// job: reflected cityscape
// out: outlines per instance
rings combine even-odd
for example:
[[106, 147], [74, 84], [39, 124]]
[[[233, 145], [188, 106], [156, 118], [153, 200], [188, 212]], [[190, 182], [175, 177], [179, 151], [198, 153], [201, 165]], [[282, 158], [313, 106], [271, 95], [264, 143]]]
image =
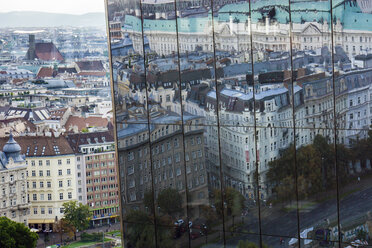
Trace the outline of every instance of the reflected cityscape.
[[365, 247], [371, 243], [370, 236], [372, 228], [372, 182], [371, 178], [372, 140], [372, 0], [253, 0], [249, 1], [227, 0], [107, 0], [107, 7], [113, 87], [115, 121], [120, 181], [120, 196], [124, 247]]

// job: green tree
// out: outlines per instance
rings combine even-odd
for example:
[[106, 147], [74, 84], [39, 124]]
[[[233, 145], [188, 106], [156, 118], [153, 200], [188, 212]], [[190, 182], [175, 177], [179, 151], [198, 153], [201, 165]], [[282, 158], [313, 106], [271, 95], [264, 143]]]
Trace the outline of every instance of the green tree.
[[0, 247], [7, 247], [28, 248], [32, 248], [36, 247], [38, 238], [37, 234], [30, 231], [30, 229], [23, 224], [15, 222], [5, 217], [0, 217]]
[[[296, 162], [294, 155], [294, 147], [292, 144], [290, 147], [283, 151], [280, 158], [270, 162], [267, 177], [269, 184], [279, 201], [291, 201], [295, 199], [296, 195], [295, 180], [297, 176], [297, 189], [300, 197], [305, 198], [333, 188], [336, 186], [336, 174], [335, 159], [336, 155], [334, 145], [329, 143], [327, 138], [320, 135], [315, 136], [313, 144], [300, 147], [296, 152]], [[341, 169], [346, 171], [349, 158], [347, 155], [349, 154], [348, 149], [338, 144], [338, 158]], [[346, 173], [342, 171], [341, 175], [345, 175]], [[297, 170], [294, 169], [296, 164], [297, 166]]]
[[[260, 246], [256, 244], [247, 240], [243, 241], [245, 240], [239, 240], [237, 248], [257, 248]], [[263, 248], [267, 248], [268, 246], [265, 244], [262, 245]]]
[[89, 219], [88, 219], [90, 215], [89, 207], [86, 205], [81, 204], [83, 203], [77, 203], [77, 201], [70, 201], [63, 204], [64, 210], [64, 218], [67, 222], [68, 223], [76, 228], [74, 235], [75, 235], [75, 241], [76, 239], [76, 232], [77, 230], [82, 231], [88, 228], [89, 224]]
[[158, 207], [160, 207], [160, 211], [173, 217], [177, 214], [182, 213], [183, 209], [182, 208], [182, 197], [176, 189], [170, 188], [168, 188], [163, 190], [158, 194], [157, 203]]
[[155, 239], [157, 236], [158, 247], [170, 248], [174, 247], [171, 235], [171, 230], [167, 227], [171, 226], [171, 219], [164, 217], [157, 217], [156, 222], [157, 232], [155, 236], [155, 222], [153, 216], [139, 210], [131, 210], [125, 217], [127, 224], [126, 228], [127, 232], [127, 242], [133, 247], [139, 248], [146, 247], [151, 248], [155, 247]]
[[62, 244], [63, 240], [62, 239], [64, 234], [67, 234], [70, 238], [74, 237], [76, 229], [76, 228], [66, 221], [67, 220], [63, 218], [59, 220], [58, 221], [54, 226], [54, 230], [57, 234], [58, 232], [60, 237], [60, 241]]
[[148, 213], [153, 213], [154, 207], [154, 199], [153, 195], [151, 191], [148, 191], [144, 193], [144, 197], [143, 202], [146, 209], [147, 212], [148, 210]]
[[203, 205], [202, 204], [201, 209], [202, 214], [200, 215], [206, 218], [206, 225], [208, 226], [212, 226], [218, 219], [218, 217], [216, 213], [212, 207], [208, 205]]
[[[244, 197], [240, 192], [233, 188], [229, 187], [225, 189], [224, 194], [224, 203], [225, 215], [230, 216], [236, 216], [241, 214], [242, 210], [244, 207]], [[221, 200], [221, 191], [219, 190], [215, 190], [214, 195], [214, 203], [216, 207], [217, 211], [217, 213], [220, 217], [222, 216], [221, 205], [222, 207]]]

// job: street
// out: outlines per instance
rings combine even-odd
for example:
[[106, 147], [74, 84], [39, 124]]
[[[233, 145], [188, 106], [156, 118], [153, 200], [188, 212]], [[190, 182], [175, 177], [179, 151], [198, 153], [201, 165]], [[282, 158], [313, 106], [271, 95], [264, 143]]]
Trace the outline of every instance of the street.
[[[287, 213], [275, 211], [274, 208], [269, 210], [273, 214], [262, 218], [262, 242], [270, 247], [288, 247], [288, 241], [292, 238], [297, 238], [297, 226], [287, 222], [296, 220], [297, 216], [295, 209]], [[367, 212], [372, 210], [372, 187], [371, 187], [355, 192], [347, 196], [340, 201], [340, 218], [341, 226], [359, 217], [367, 214]], [[331, 223], [337, 221], [337, 207], [335, 199], [330, 199], [313, 207], [312, 210], [301, 212], [299, 218], [301, 231], [307, 228], [323, 223], [325, 219], [328, 219]], [[245, 224], [243, 227], [239, 228], [239, 232], [234, 233], [234, 237], [228, 238], [226, 247], [236, 247], [240, 239], [241, 240], [249, 240], [256, 243], [259, 243], [259, 237], [258, 233], [252, 234], [248, 234], [245, 230], [257, 230], [258, 221], [252, 220], [249, 224]], [[221, 247], [221, 242], [218, 244], [209, 244], [202, 247], [212, 248]], [[285, 241], [284, 245], [280, 246], [280, 240], [281, 236]], [[262, 211], [268, 211], [267, 207], [263, 207]]]

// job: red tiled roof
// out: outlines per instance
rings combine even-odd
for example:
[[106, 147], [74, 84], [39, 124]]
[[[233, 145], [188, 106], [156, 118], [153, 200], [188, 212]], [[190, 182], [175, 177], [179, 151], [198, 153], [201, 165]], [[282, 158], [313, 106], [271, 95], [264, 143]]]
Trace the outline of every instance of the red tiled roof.
[[97, 60], [95, 61], [82, 61], [76, 62], [76, 64], [78, 67], [80, 71], [105, 71], [105, 70], [101, 61]]
[[[52, 156], [61, 155], [72, 154], [74, 153], [68, 142], [66, 138], [62, 136], [57, 137], [39, 136], [20, 136], [14, 138], [22, 148], [21, 153], [26, 155], [26, 157], [41, 156]], [[2, 137], [0, 140], [0, 148], [2, 148], [8, 140], [8, 137]]]
[[41, 67], [38, 72], [37, 77], [37, 78], [54, 77], [56, 76], [56, 70], [55, 72], [53, 68], [44, 67]]
[[36, 58], [41, 59], [39, 60], [50, 61], [56, 60], [59, 61], [63, 61], [64, 59], [59, 51], [53, 43], [36, 43], [35, 46], [35, 52]]
[[107, 127], [108, 121], [106, 118], [96, 117], [89, 117], [85, 118], [76, 116], [70, 116], [67, 121], [65, 125], [65, 127], [67, 131], [71, 130], [74, 126], [77, 126], [78, 130], [79, 131], [80, 131], [84, 128], [91, 127]]

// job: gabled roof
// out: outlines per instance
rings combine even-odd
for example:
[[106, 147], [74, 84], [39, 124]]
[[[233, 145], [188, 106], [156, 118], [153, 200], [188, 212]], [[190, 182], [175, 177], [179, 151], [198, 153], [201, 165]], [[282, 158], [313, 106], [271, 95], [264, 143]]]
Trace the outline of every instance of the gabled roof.
[[42, 121], [49, 118], [50, 116], [49, 110], [48, 109], [44, 107], [40, 108], [26, 108], [14, 107], [10, 107], [9, 109], [5, 111], [5, 116], [8, 117], [14, 116], [18, 116], [22, 117], [27, 120], [40, 121]]
[[55, 61], [53, 60], [59, 61], [63, 61], [64, 59], [60, 52], [59, 51], [54, 44], [50, 42], [51, 43], [36, 43], [35, 46], [35, 57], [39, 59], [39, 60], [50, 61]]
[[77, 65], [79, 70], [77, 71], [105, 71], [104, 67], [103, 66], [102, 62], [97, 60], [98, 61], [82, 61], [76, 62], [76, 66]]
[[49, 78], [54, 77], [58, 74], [57, 73], [53, 68], [45, 67], [41, 67], [38, 72], [37, 74], [37, 78]]
[[70, 116], [67, 121], [65, 125], [66, 130], [68, 131], [75, 127], [75, 125], [78, 129], [78, 131], [80, 131], [84, 128], [91, 127], [107, 127], [108, 123], [108, 119], [99, 117], [87, 117], [87, 118], [76, 116]]

